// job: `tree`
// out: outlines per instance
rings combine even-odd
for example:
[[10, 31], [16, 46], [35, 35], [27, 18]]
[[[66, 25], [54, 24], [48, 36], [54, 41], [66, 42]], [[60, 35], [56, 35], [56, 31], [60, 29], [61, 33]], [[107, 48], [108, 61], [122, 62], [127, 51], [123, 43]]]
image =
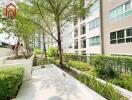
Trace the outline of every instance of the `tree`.
[[[71, 21], [76, 17], [80, 16], [85, 15], [86, 11], [87, 13], [92, 4], [90, 0], [90, 4], [89, 2], [88, 6], [84, 7], [84, 0], [27, 0], [28, 2], [29, 3], [19, 5], [19, 6], [22, 12], [23, 11], [27, 13], [30, 13], [32, 15], [37, 16], [38, 19], [42, 20], [43, 23], [37, 23], [36, 21], [29, 19], [26, 20], [32, 21], [32, 22], [37, 25], [44, 30], [44, 31], [55, 39], [58, 45], [59, 57], [59, 63], [60, 67], [63, 66], [62, 55], [61, 38], [61, 27], [66, 23], [69, 21]], [[57, 33], [57, 37], [54, 36], [52, 31], [52, 27], [56, 27]], [[47, 27], [44, 27], [45, 26]]]
[[[18, 37], [18, 41], [20, 41], [24, 42], [24, 45], [27, 51], [28, 54], [29, 50], [29, 44], [31, 41], [32, 36], [34, 32], [36, 29], [36, 28], [35, 24], [32, 23], [26, 20], [25, 21], [26, 16], [18, 11], [17, 14], [17, 16], [16, 17], [12, 19], [13, 18], [7, 18], [2, 21], [3, 24], [5, 28], [4, 29], [5, 32], [11, 34], [9, 33], [14, 33], [15, 36]], [[16, 44], [15, 53], [16, 58], [18, 58], [18, 56], [19, 48], [18, 48], [20, 44]]]

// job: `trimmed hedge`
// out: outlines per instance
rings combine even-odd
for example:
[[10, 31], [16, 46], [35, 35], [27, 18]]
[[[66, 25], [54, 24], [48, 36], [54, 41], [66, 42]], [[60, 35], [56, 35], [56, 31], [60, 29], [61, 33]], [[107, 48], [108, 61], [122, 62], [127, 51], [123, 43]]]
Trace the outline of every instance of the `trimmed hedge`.
[[43, 59], [39, 58], [35, 58], [33, 62], [33, 66], [45, 65], [46, 64], [56, 64], [56, 61], [53, 59], [49, 59], [41, 58]]
[[14, 68], [5, 69], [1, 71], [0, 72], [0, 100], [9, 100], [15, 97], [16, 97], [17, 94], [19, 90], [22, 83], [23, 78], [24, 70], [23, 68], [18, 68], [14, 67]]
[[83, 71], [86, 70], [84, 71], [88, 70], [88, 64], [86, 63], [74, 61], [69, 61], [68, 64], [68, 66], [70, 66]]
[[102, 55], [104, 56], [100, 55], [95, 55], [97, 56], [94, 55], [92, 56], [90, 56], [90, 63], [97, 68], [106, 69], [107, 68], [111, 68], [115, 71], [121, 73], [132, 74], [132, 58], [131, 57], [119, 56], [106, 56]]
[[117, 72], [121, 73], [132, 74], [132, 57], [124, 56], [112, 56], [98, 55], [94, 55], [88, 56], [84, 55], [70, 54], [64, 54], [63, 57], [64, 60], [71, 61], [77, 61], [87, 63], [89, 63], [97, 68], [106, 69], [106, 68], [111, 70], [112, 69]]
[[70, 54], [64, 54], [63, 57], [64, 60], [73, 61], [78, 61], [82, 62], [87, 63], [89, 59], [89, 56], [84, 55]]

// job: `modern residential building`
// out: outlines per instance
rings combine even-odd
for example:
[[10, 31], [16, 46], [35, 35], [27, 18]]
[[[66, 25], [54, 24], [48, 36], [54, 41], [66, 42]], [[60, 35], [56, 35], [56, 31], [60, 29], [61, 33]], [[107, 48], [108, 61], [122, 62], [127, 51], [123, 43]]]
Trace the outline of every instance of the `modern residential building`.
[[102, 3], [102, 19], [103, 39], [104, 53], [106, 54], [123, 55], [132, 55], [132, 0], [102, 0], [101, 5]]
[[[99, 0], [95, 0], [93, 5], [90, 10], [86, 16], [83, 16], [79, 18], [75, 19], [74, 24], [74, 53], [85, 54], [99, 54], [101, 53], [100, 40], [100, 9], [99, 11], [100, 7], [100, 2]], [[85, 6], [87, 6], [89, 2], [89, 0], [85, 0]]]
[[[90, 9], [90, 12], [85, 16], [83, 16], [79, 18], [75, 18], [74, 21], [67, 24], [62, 28], [62, 43], [63, 51], [66, 53], [70, 53], [85, 54], [89, 55], [90, 54], [102, 54], [121, 55], [132, 55], [132, 8], [132, 0], [93, 0], [94, 3]], [[83, 0], [85, 1], [84, 5], [87, 6], [90, 0]]]

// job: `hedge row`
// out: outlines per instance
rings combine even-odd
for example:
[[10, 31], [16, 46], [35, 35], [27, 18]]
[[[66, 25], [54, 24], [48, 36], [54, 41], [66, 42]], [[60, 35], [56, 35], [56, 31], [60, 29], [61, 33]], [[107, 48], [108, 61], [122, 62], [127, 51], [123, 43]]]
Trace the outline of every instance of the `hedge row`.
[[122, 56], [113, 56], [97, 55], [93, 55], [89, 56], [83, 55], [67, 54], [64, 54], [63, 57], [63, 59], [70, 61], [77, 61], [87, 63], [89, 63], [96, 67], [99, 67], [103, 69], [106, 68], [111, 68], [116, 71], [121, 73], [132, 74], [132, 57]]
[[24, 70], [23, 68], [18, 68], [14, 67], [16, 68], [11, 68], [0, 71], [0, 100], [9, 100], [15, 97], [16, 97], [17, 94], [22, 83], [23, 78]]
[[68, 65], [79, 70], [84, 71], [88, 70], [88, 64], [86, 63], [75, 61], [70, 61], [69, 60]]
[[55, 64], [56, 63], [54, 59], [50, 59], [40, 58], [35, 58], [33, 62], [33, 66], [45, 65], [46, 64]]
[[103, 69], [107, 68], [111, 68], [116, 71], [120, 73], [123, 73], [132, 74], [132, 58], [131, 57], [127, 57], [115, 56], [104, 56], [100, 55], [96, 56], [94, 55], [95, 56], [90, 56], [90, 63], [94, 66], [98, 68], [102, 68]]
[[69, 54], [64, 54], [63, 57], [64, 60], [73, 61], [78, 61], [86, 63], [89, 61], [89, 56], [83, 55]]

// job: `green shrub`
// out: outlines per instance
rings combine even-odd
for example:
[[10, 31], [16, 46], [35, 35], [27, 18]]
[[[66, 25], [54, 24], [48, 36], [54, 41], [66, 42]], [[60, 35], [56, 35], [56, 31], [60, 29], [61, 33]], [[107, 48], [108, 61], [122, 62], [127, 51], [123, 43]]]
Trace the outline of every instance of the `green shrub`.
[[1, 71], [0, 72], [0, 100], [8, 100], [14, 98], [17, 94], [22, 83], [24, 70], [23, 68], [8, 68], [10, 69], [5, 69]]
[[129, 100], [127, 98], [123, 96], [110, 85], [106, 83], [107, 84], [104, 84], [100, 82], [93, 77], [89, 77], [83, 74], [79, 74], [74, 71], [70, 69], [70, 70], [67, 71], [67, 72], [81, 82], [96, 92], [104, 97], [109, 100]]
[[48, 49], [48, 56], [51, 57], [56, 57], [57, 55], [57, 48], [52, 47]]
[[42, 51], [40, 48], [34, 48], [34, 50], [35, 54], [39, 54], [43, 52]]
[[98, 93], [104, 97], [109, 100], [126, 100], [128, 99], [124, 97], [117, 92], [112, 86], [107, 84], [105, 85], [98, 81], [94, 78], [86, 76], [87, 75], [79, 74], [81, 75], [77, 75], [73, 76], [75, 77], [80, 81], [90, 88]]
[[87, 63], [89, 56], [83, 55], [71, 54], [64, 54], [63, 57], [64, 60], [75, 61], [77, 61]]
[[132, 74], [132, 58], [130, 57], [115, 56], [106, 56], [102, 55], [104, 56], [100, 55], [94, 56], [96, 55], [92, 56], [90, 56], [90, 63], [94, 66], [99, 69], [102, 69], [107, 70], [105, 69], [109, 70], [110, 69], [119, 73], [125, 73]]
[[35, 58], [33, 62], [33, 65], [36, 66], [48, 64], [56, 64], [56, 61], [53, 59], [48, 59], [42, 58], [44, 59], [40, 58]]
[[88, 70], [88, 64], [86, 63], [74, 61], [70, 61], [69, 60], [68, 65], [72, 67], [83, 71], [84, 70]]

